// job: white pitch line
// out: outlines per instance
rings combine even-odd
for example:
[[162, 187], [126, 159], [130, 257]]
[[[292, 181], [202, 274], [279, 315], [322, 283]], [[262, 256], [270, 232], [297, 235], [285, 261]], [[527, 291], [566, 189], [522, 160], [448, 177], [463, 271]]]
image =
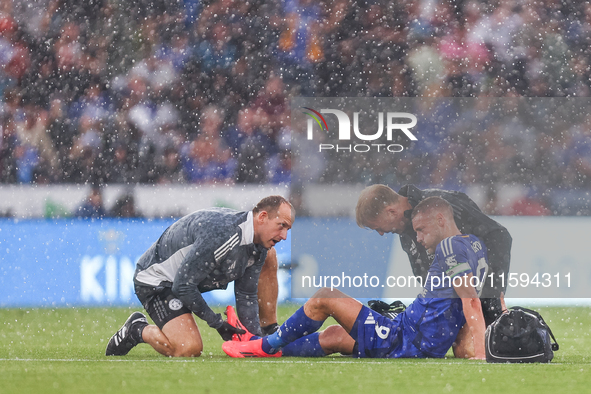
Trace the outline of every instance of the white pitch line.
[[[296, 360], [276, 360], [254, 359], [245, 359], [241, 362], [268, 363], [299, 364], [354, 364], [356, 363], [365, 365], [369, 364], [400, 365], [459, 365], [463, 366], [470, 365], [482, 365], [485, 363], [475, 363], [465, 364], [457, 362], [440, 362], [418, 363], [415, 361], [396, 359], [389, 361], [365, 360], [359, 362], [351, 360], [320, 360], [316, 361]], [[113, 362], [141, 362], [174, 363], [197, 363], [201, 362], [220, 363], [226, 363], [232, 359], [222, 360], [217, 360], [202, 358], [197, 358], [188, 360], [184, 359], [165, 359], [161, 360], [149, 359], [60, 359], [26, 359], [16, 358], [14, 359], [0, 358], [0, 362], [6, 361], [37, 362], [104, 362], [108, 363]], [[546, 363], [538, 365], [586, 365], [589, 363], [576, 364], [572, 363]], [[486, 363], [486, 365], [509, 365], [504, 363]], [[518, 365], [529, 365], [527, 363]]]

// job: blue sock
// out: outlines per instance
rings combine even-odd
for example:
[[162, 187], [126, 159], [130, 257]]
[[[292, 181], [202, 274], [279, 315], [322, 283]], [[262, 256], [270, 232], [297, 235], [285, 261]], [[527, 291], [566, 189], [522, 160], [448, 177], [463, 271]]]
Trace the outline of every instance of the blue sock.
[[290, 343], [302, 337], [315, 332], [323, 325], [324, 321], [317, 321], [310, 318], [304, 313], [304, 307], [301, 307], [289, 318], [281, 325], [278, 331], [271, 335], [263, 338], [262, 343], [262, 350], [269, 354], [276, 353], [281, 348]]
[[322, 357], [326, 356], [326, 354], [320, 345], [319, 341], [319, 337], [320, 333], [317, 332], [310, 335], [305, 336], [285, 346], [282, 350], [283, 356], [300, 357]]

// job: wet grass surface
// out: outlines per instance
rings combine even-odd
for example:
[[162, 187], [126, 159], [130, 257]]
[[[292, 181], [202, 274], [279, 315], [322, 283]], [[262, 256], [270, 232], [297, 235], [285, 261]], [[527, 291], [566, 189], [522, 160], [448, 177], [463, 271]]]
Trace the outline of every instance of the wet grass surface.
[[[140, 345], [123, 357], [104, 357], [107, 340], [121, 325], [133, 310], [126, 308], [100, 309], [73, 308], [67, 309], [0, 309], [0, 392], [4, 393], [155, 392], [163, 391], [200, 393], [309, 392], [319, 393], [378, 392], [479, 392], [588, 392], [591, 373], [591, 307], [546, 307], [538, 308], [556, 335], [560, 348], [551, 364], [511, 365], [448, 358], [419, 360], [359, 360], [338, 356], [315, 359], [299, 358], [235, 360], [228, 357], [221, 350], [222, 341], [217, 332], [200, 324], [205, 346], [203, 357], [192, 359], [170, 359], [159, 355], [147, 345]], [[279, 311], [281, 321], [288, 317], [298, 306], [283, 306]]]

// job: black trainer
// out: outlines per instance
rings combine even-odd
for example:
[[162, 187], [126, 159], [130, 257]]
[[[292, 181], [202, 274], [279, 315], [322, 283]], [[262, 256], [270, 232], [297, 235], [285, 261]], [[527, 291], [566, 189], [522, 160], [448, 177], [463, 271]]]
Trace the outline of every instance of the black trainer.
[[131, 334], [132, 325], [139, 323], [143, 323], [148, 324], [147, 320], [145, 315], [139, 312], [134, 312], [127, 320], [123, 326], [113, 335], [109, 341], [105, 352], [106, 356], [121, 356], [125, 355], [134, 347], [138, 344], [138, 341], [133, 338]]
[[368, 300], [368, 306], [373, 310], [379, 313], [384, 316], [389, 318], [393, 320], [397, 317], [397, 315], [404, 311], [406, 307], [400, 300], [392, 302], [394, 303], [389, 304], [383, 301], [379, 300]]

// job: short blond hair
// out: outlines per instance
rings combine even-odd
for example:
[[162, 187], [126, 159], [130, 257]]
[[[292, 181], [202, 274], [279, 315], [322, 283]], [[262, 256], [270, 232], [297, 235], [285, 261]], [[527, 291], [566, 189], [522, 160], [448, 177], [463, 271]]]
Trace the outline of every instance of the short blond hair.
[[398, 203], [401, 197], [401, 196], [389, 187], [381, 184], [376, 184], [367, 187], [360, 193], [356, 207], [356, 221], [358, 226], [363, 228], [368, 227], [368, 223], [376, 220], [378, 216], [382, 213], [387, 206]]
[[411, 215], [411, 219], [412, 219], [419, 214], [428, 214], [434, 211], [436, 212], [440, 212], [446, 215], [448, 219], [454, 220], [453, 207], [446, 200], [441, 197], [436, 196], [432, 196], [423, 200], [418, 204], [414, 208]]

